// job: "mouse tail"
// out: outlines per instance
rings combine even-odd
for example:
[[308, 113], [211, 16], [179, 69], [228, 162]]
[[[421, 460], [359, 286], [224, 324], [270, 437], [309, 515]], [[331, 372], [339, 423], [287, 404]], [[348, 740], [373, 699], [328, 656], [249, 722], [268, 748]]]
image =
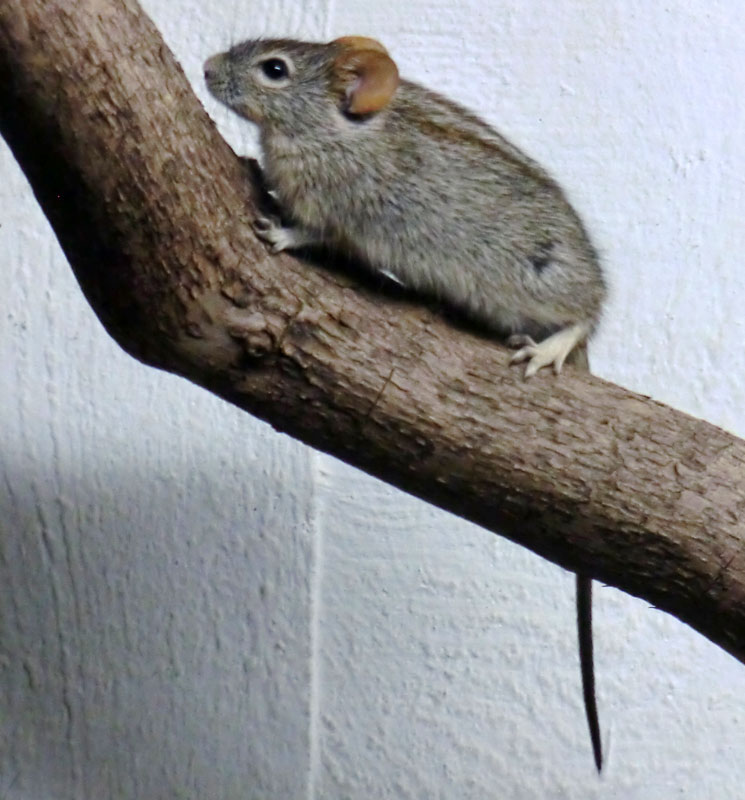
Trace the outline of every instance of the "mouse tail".
[[592, 579], [577, 573], [576, 580], [576, 598], [578, 646], [584, 704], [595, 763], [599, 773], [602, 769], [602, 747], [595, 689], [592, 623]]

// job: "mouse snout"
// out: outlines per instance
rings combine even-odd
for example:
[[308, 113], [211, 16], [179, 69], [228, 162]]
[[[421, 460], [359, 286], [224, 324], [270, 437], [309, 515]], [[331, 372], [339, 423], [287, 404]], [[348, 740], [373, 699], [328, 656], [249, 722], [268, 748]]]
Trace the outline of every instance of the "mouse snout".
[[219, 72], [224, 61], [224, 57], [222, 54], [218, 54], [209, 58], [204, 62], [203, 69], [205, 80], [209, 81], [215, 77]]

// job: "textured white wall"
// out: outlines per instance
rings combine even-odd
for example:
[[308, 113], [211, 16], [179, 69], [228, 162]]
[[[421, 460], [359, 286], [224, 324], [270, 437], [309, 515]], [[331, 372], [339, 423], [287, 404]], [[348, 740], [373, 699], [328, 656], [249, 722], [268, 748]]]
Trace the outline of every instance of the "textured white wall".
[[[43, 217], [7, 149], [0, 145], [0, 249], [5, 278], [0, 330], [0, 799], [63, 798], [260, 798], [623, 798], [629, 800], [738, 797], [745, 778], [745, 668], [675, 620], [610, 588], [596, 590], [597, 670], [607, 770], [595, 776], [582, 712], [575, 649], [572, 576], [509, 543], [402, 494], [327, 457], [311, 452], [181, 380], [145, 369], [117, 350], [88, 309]], [[566, 188], [596, 237], [614, 293], [592, 355], [595, 372], [745, 435], [745, 351], [743, 337], [745, 218], [744, 5], [727, 0], [690, 0], [675, 4], [612, 0], [596, 6], [580, 0], [409, 0], [350, 1], [148, 0], [145, 4], [226, 136], [242, 152], [252, 148], [250, 131], [203, 92], [200, 65], [206, 56], [245, 36], [287, 33], [315, 39], [360, 32], [385, 40], [405, 73], [472, 106], [550, 169]]]

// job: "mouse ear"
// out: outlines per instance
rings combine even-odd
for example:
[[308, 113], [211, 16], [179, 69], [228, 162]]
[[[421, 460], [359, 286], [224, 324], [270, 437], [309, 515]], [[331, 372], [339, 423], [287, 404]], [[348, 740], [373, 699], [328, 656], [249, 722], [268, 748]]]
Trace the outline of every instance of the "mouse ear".
[[334, 71], [339, 87], [346, 97], [346, 109], [350, 114], [360, 115], [372, 113], [380, 110], [390, 101], [398, 86], [399, 80], [398, 68], [383, 46], [375, 40], [364, 37], [349, 36], [335, 40], [332, 44], [341, 45], [342, 51], [334, 63]]
[[357, 36], [345, 36], [336, 39], [330, 43], [360, 50], [374, 50], [388, 55], [388, 50], [378, 41], [369, 37]]

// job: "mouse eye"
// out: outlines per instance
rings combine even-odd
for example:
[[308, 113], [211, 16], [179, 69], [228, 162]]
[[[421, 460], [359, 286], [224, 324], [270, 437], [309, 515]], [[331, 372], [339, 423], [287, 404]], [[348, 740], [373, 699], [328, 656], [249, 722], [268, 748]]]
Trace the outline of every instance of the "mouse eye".
[[281, 80], [288, 77], [289, 73], [288, 67], [286, 62], [280, 58], [269, 58], [261, 63], [261, 67], [262, 71], [266, 77], [272, 80]]

